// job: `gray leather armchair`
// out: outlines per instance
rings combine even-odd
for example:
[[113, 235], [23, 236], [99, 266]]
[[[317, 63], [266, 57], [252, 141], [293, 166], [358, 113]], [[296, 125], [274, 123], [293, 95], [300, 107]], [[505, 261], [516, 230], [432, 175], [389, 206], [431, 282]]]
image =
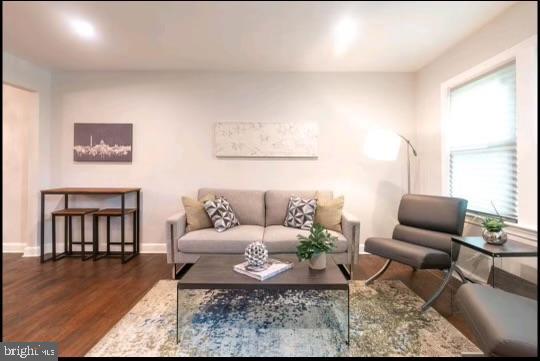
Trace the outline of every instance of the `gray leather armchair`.
[[517, 357], [537, 357], [537, 312], [538, 306], [536, 300], [527, 298], [485, 285], [468, 283], [459, 287], [456, 298], [458, 304], [475, 335], [484, 354], [488, 356]]
[[[364, 248], [365, 251], [388, 259], [382, 268], [365, 283], [369, 284], [384, 273], [393, 260], [410, 266], [414, 269], [431, 269], [448, 270], [451, 265], [450, 254], [457, 260], [458, 252], [451, 252], [452, 242], [450, 237], [462, 235], [467, 205], [467, 200], [463, 199], [437, 196], [417, 195], [407, 194], [402, 197], [398, 212], [398, 218], [399, 224], [394, 227], [392, 238], [371, 237], [366, 240]], [[422, 311], [428, 309], [439, 296], [450, 279], [451, 273], [450, 271], [439, 289], [422, 307]], [[465, 280], [464, 276], [456, 269], [461, 278]]]

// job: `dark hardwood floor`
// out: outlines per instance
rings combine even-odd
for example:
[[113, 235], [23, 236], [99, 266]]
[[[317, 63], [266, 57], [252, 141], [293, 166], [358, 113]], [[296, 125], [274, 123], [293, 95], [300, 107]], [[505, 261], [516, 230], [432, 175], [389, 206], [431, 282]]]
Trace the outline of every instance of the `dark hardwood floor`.
[[[59, 343], [60, 356], [83, 356], [115, 323], [119, 321], [159, 279], [170, 279], [170, 268], [166, 263], [166, 256], [162, 254], [142, 254], [125, 264], [121, 264], [118, 259], [102, 259], [96, 262], [68, 258], [55, 263], [51, 262], [40, 264], [38, 258], [22, 258], [20, 254], [3, 254], [3, 336], [5, 341], [54, 341]], [[434, 271], [422, 271], [412, 272], [412, 268], [394, 263], [380, 279], [399, 279], [424, 299], [431, 295], [441, 282], [442, 273]], [[466, 336], [472, 339], [472, 335], [459, 312], [450, 313], [451, 298], [449, 288], [443, 294], [434, 307]], [[353, 270], [353, 278], [358, 279], [366, 279], [384, 264], [381, 258], [369, 255], [361, 255], [358, 263]]]
[[102, 259], [96, 262], [88, 261], [83, 262], [77, 258], [69, 258], [56, 262], [40, 263], [38, 258], [23, 258], [19, 255], [11, 254], [3, 254], [3, 335], [5, 341], [54, 341], [59, 343], [59, 356], [83, 356], [115, 323], [119, 321], [156, 282], [161, 279], [170, 278], [170, 269], [163, 254], [155, 255], [145, 254], [137, 257], [125, 264], [121, 264], [119, 259]]

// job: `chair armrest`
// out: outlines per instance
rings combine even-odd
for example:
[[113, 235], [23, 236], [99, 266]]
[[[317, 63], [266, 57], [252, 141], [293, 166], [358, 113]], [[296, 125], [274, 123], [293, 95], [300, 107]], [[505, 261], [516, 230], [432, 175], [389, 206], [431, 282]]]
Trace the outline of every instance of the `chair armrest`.
[[166, 230], [167, 258], [167, 263], [175, 263], [175, 256], [177, 252], [177, 247], [175, 243], [178, 239], [186, 233], [186, 216], [184, 212], [178, 212], [166, 219]]
[[349, 248], [352, 253], [352, 260], [353, 264], [356, 264], [358, 259], [359, 251], [360, 226], [360, 222], [357, 218], [350, 214], [342, 211], [342, 232], [345, 237], [349, 242]]

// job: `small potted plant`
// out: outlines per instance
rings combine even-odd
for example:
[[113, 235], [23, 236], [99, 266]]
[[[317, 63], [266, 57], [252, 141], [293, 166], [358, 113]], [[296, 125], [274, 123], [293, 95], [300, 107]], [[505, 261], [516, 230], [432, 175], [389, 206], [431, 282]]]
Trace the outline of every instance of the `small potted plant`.
[[507, 240], [507, 235], [502, 228], [507, 227], [502, 218], [486, 217], [482, 222], [483, 229], [482, 235], [483, 239], [488, 243], [493, 244], [500, 245], [504, 244]]
[[482, 236], [484, 240], [488, 243], [498, 245], [504, 244], [507, 240], [507, 234], [503, 229], [506, 225], [503, 219], [498, 212], [492, 201], [493, 207], [498, 217], [485, 217], [482, 223], [483, 228]]
[[317, 270], [321, 270], [326, 268], [326, 254], [336, 246], [337, 237], [333, 236], [320, 224], [315, 224], [311, 227], [309, 236], [298, 235], [297, 237], [300, 242], [297, 248], [297, 255], [299, 260], [309, 260], [309, 268]]

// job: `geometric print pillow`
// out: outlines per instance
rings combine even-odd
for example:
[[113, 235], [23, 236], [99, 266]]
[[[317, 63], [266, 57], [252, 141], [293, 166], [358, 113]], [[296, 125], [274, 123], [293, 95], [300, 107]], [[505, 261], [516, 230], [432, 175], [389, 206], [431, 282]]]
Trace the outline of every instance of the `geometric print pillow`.
[[240, 224], [235, 215], [229, 203], [225, 198], [221, 197], [217, 197], [214, 201], [209, 200], [204, 203], [204, 207], [213, 224], [217, 232], [222, 232], [228, 229], [236, 226]]
[[314, 221], [317, 204], [317, 199], [302, 199], [296, 196], [289, 197], [290, 198], [284, 223], [285, 226], [290, 227], [308, 230], [312, 227]]

